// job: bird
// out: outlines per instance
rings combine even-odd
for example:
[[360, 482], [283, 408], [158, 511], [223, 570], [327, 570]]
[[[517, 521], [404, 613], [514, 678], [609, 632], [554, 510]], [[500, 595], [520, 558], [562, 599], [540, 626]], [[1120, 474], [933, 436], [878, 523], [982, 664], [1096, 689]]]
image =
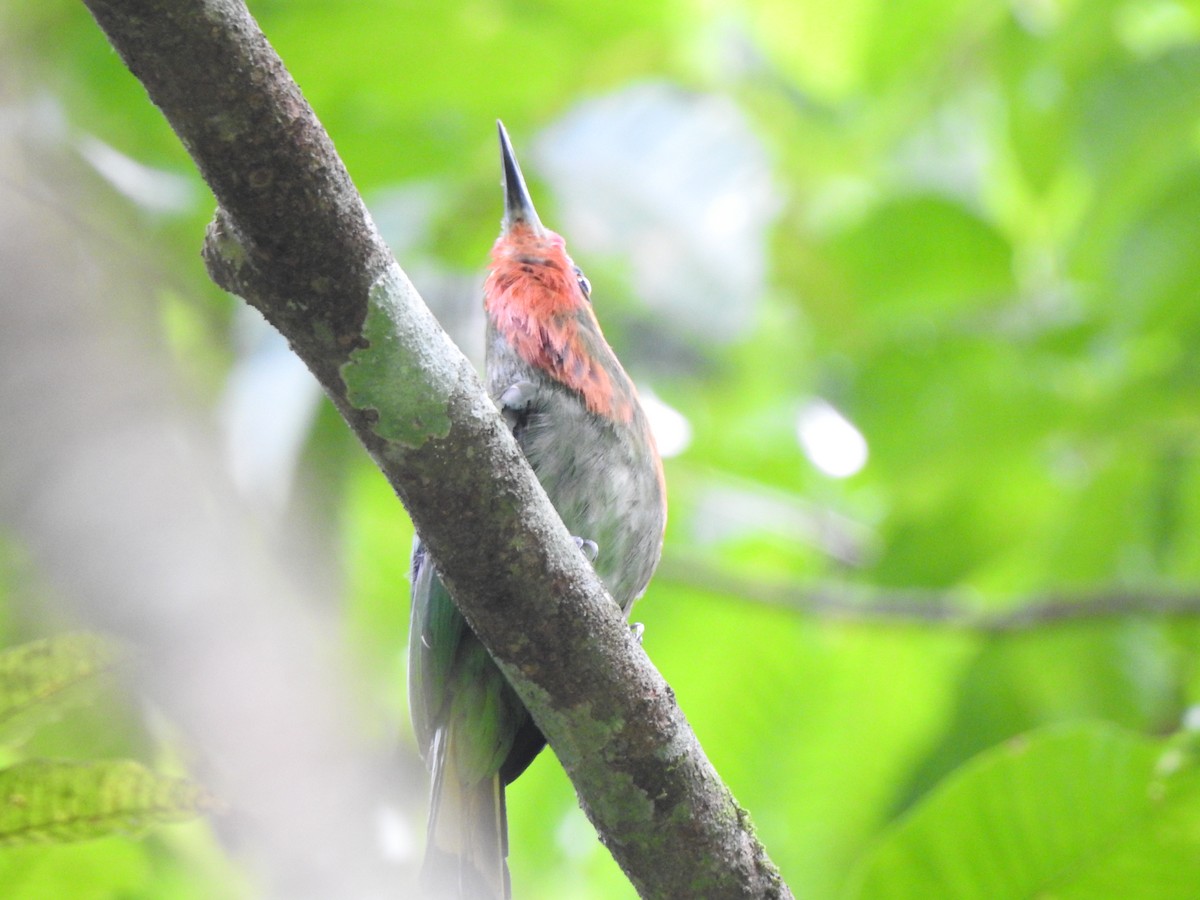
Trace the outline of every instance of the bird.
[[[498, 121], [504, 203], [501, 233], [493, 246], [484, 289], [486, 324], [485, 382], [489, 393], [562, 520], [625, 617], [646, 588], [661, 556], [667, 509], [663, 469], [648, 420], [633, 383], [602, 334], [591, 300], [591, 284], [568, 254], [563, 238], [541, 224], [504, 125]], [[546, 745], [544, 737], [511, 686], [458, 611], [437, 572], [436, 562], [417, 536], [414, 541], [411, 571], [412, 601], [409, 641], [409, 702], [417, 744], [433, 776], [422, 883], [428, 894], [442, 898], [511, 898], [505, 791]]]

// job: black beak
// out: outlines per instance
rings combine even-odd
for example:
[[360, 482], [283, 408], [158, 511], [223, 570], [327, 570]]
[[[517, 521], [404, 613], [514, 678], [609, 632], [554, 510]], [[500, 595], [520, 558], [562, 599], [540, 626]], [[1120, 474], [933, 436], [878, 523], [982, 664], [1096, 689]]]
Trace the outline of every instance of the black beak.
[[525, 223], [536, 231], [541, 231], [542, 227], [506, 131], [502, 123], [497, 121], [503, 166], [503, 182], [505, 193], [505, 213], [502, 224], [506, 230], [518, 223]]

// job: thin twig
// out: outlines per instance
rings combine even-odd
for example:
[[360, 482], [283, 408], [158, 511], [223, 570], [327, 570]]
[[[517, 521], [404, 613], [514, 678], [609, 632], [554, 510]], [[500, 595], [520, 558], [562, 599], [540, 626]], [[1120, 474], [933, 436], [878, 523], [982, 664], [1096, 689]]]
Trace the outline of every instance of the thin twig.
[[918, 625], [990, 633], [1018, 633], [1091, 621], [1139, 617], [1170, 618], [1200, 618], [1200, 593], [1182, 589], [1108, 589], [1092, 592], [1055, 592], [1026, 597], [999, 608], [988, 608], [979, 594], [970, 591], [890, 590], [851, 584], [783, 582], [752, 578], [727, 571], [705, 560], [674, 555], [663, 561], [658, 578], [704, 590], [824, 619], [895, 625]]

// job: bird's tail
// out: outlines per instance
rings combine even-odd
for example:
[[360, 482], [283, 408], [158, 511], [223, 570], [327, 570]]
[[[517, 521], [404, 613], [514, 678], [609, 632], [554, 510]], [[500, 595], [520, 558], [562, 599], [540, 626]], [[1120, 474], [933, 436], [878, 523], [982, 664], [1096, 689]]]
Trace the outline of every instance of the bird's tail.
[[426, 851], [421, 883], [432, 900], [511, 900], [510, 878], [506, 860], [508, 849], [504, 785], [497, 773], [474, 784], [464, 784], [456, 765], [455, 754], [451, 751], [446, 728], [441, 728], [435, 736], [432, 747], [433, 777]]

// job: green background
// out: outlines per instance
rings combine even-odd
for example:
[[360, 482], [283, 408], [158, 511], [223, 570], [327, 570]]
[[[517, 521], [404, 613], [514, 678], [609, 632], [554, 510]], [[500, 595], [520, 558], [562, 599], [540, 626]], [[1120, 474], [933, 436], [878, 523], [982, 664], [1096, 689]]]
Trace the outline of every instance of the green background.
[[[663, 567], [633, 615], [646, 626], [645, 649], [670, 683], [705, 748], [798, 897], [1200, 897], [1200, 797], [1186, 722], [1200, 687], [1195, 619], [1131, 612], [1052, 622], [1037, 612], [1052, 601], [1200, 598], [1200, 5], [1182, 2], [885, 0], [706, 2], [260, 2], [250, 7], [312, 104], [417, 286], [434, 300], [457, 278], [470, 302], [501, 215], [493, 119], [503, 117], [530, 176], [543, 221], [562, 230], [592, 282], [596, 312], [629, 372], [690, 422], [691, 444], [665, 462], [671, 509]], [[607, 185], [582, 177], [565, 190], [539, 137], [601, 101], [618, 105], [657, 83], [677, 105], [734, 109], [739, 138], [758, 148], [771, 189], [737, 247], [766, 265], [733, 292], [698, 291], [695, 304], [670, 307], [640, 281], [651, 270], [720, 287], [702, 247], [660, 261], [653, 247], [577, 242], [566, 228]], [[19, 73], [7, 101], [55, 103], [70, 130], [193, 183], [192, 199], [168, 214], [139, 213], [115, 190], [104, 199], [124, 246], [150, 247], [163, 268], [161, 331], [201, 409], [213, 411], [237, 361], [233, 301], [207, 283], [197, 252], [213, 203], [175, 138], [78, 2], [11, 3], [0, 15]], [[287, 516], [309, 516], [325, 541], [347, 629], [338, 637], [362, 666], [366, 736], [414, 755], [403, 691], [409, 525], [401, 506], [327, 406], [308, 434]], [[153, 897], [244, 896], [248, 888], [198, 826], [138, 843], [116, 839], [64, 848], [0, 851], [0, 868], [20, 896]], [[635, 895], [589, 827], [550, 753], [509, 791], [513, 878], [517, 897], [620, 898]], [[870, 455], [861, 472], [835, 479], [814, 466], [796, 437], [798, 416], [817, 396], [837, 408], [864, 437]], [[641, 173], [634, 193], [686, 189], [667, 169]], [[989, 616], [1026, 608], [1033, 618], [1020, 630], [988, 628]], [[681, 142], [679, 169], [703, 172], [705, 144]], [[96, 723], [65, 722], [61, 743], [70, 746]], [[415, 234], [399, 237], [416, 197], [423, 214]], [[11, 560], [0, 572], [0, 604], [20, 567]], [[419, 836], [424, 814], [419, 795], [404, 813]], [[717, 154], [704, 159], [717, 183], [729, 175]], [[477, 356], [481, 332], [453, 335]]]

